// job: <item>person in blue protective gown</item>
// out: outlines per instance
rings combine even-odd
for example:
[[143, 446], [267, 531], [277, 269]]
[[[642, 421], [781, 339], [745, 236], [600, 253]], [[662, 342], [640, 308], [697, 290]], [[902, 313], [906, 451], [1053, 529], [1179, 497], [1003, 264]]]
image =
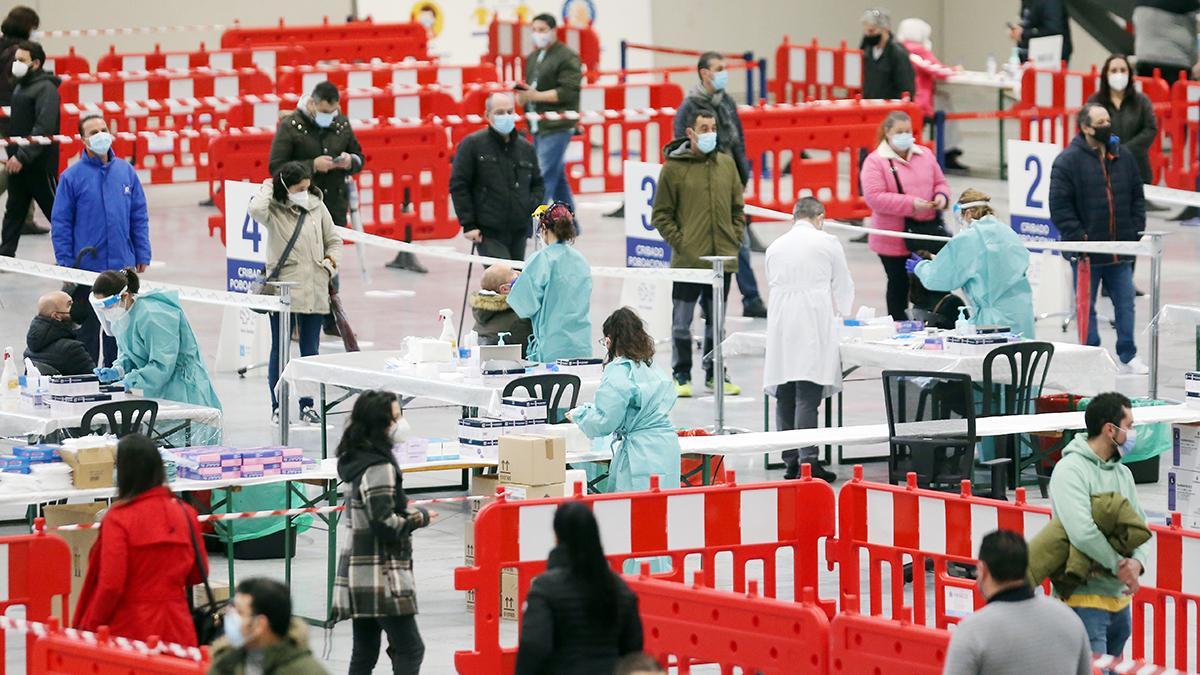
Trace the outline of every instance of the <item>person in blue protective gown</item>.
[[106, 331], [115, 336], [118, 348], [118, 357], [112, 368], [97, 368], [95, 372], [103, 383], [122, 381], [127, 389], [140, 390], [145, 397], [174, 401], [220, 409], [220, 404], [207, 372], [193, 331], [179, 303], [178, 293], [154, 291], [139, 295], [140, 282], [135, 270], [129, 268], [119, 271], [107, 271], [99, 274], [93, 286], [91, 300]]
[[991, 197], [975, 189], [968, 189], [962, 193], [955, 208], [960, 220], [960, 230], [932, 260], [923, 260], [915, 255], [908, 260], [907, 267], [927, 289], [947, 292], [962, 288], [972, 306], [972, 324], [1007, 326], [1027, 339], [1036, 339], [1031, 288], [1027, 277], [1030, 255], [1021, 238], [1007, 225], [999, 221], [989, 203]]
[[640, 491], [650, 489], [650, 475], [659, 475], [661, 488], [668, 489], [680, 486], [680, 444], [669, 416], [677, 398], [673, 382], [668, 374], [653, 367], [654, 341], [647, 333], [639, 316], [631, 308], [620, 308], [604, 321], [602, 342], [607, 350], [607, 364], [593, 403], [585, 404], [568, 412], [567, 416], [589, 438], [612, 436], [613, 455], [606, 492]]
[[592, 286], [590, 267], [586, 259], [571, 245], [578, 235], [574, 215], [566, 204], [557, 202], [547, 208], [539, 207], [537, 236], [547, 245], [532, 256], [511, 288], [508, 297], [508, 304], [520, 317], [532, 321], [533, 333], [529, 340], [527, 359], [534, 362], [553, 363], [558, 359], [589, 358], [593, 356], [591, 339], [590, 301]]

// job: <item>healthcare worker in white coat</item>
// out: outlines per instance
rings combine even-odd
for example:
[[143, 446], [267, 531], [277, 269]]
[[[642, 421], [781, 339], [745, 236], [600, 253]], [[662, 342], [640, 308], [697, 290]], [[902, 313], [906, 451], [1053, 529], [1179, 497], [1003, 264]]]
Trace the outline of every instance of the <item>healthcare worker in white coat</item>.
[[667, 373], [651, 366], [655, 347], [640, 318], [632, 309], [625, 307], [617, 310], [604, 321], [601, 341], [607, 352], [607, 363], [593, 403], [584, 404], [567, 413], [567, 418], [576, 424], [584, 434], [593, 439], [612, 436], [613, 459], [610, 466], [606, 492], [639, 491], [650, 489], [650, 475], [658, 475], [663, 489], [679, 487], [680, 481], [680, 445], [669, 415], [677, 399], [673, 382]]
[[[850, 314], [854, 295], [854, 287], [842, 244], [834, 235], [823, 232], [825, 210], [821, 202], [811, 197], [804, 197], [797, 202], [793, 211], [793, 227], [768, 247], [766, 254], [766, 275], [770, 290], [764, 378], [764, 390], [777, 398], [776, 419], [779, 431], [817, 427], [819, 402], [842, 389], [842, 372], [839, 347], [838, 316]], [[798, 478], [801, 463], [811, 464], [812, 476], [831, 482], [837, 477], [820, 463], [816, 445], [782, 452], [786, 467], [785, 480]]]

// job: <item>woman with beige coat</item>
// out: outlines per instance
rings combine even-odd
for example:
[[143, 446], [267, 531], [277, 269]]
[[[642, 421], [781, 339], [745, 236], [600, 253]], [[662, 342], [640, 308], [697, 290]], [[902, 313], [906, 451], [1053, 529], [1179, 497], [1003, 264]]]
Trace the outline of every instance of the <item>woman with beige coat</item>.
[[[250, 200], [248, 214], [268, 232], [268, 258], [265, 274], [269, 281], [293, 282], [290, 292], [292, 325], [298, 330], [301, 356], [317, 355], [324, 316], [330, 312], [329, 284], [337, 269], [341, 256], [342, 242], [335, 232], [331, 216], [323, 202], [319, 189], [311, 184], [311, 170], [299, 162], [289, 162], [281, 167], [272, 179], [264, 182], [258, 194]], [[273, 422], [279, 421], [276, 388], [279, 378], [279, 314], [272, 314], [272, 349], [269, 362], [268, 378], [272, 402]], [[300, 401], [300, 420], [318, 424], [321, 418], [314, 409], [312, 397], [302, 397]], [[294, 236], [295, 242], [290, 251], [283, 255]]]

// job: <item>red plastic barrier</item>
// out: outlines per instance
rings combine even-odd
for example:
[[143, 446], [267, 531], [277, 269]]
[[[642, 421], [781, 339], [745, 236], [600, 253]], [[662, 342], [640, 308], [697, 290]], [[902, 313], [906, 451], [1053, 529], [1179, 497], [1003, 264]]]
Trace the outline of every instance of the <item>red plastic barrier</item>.
[[[23, 607], [25, 620], [44, 622], [50, 621], [57, 597], [62, 616], [70, 617], [69, 599], [71, 571], [70, 550], [63, 538], [53, 535], [33, 534], [0, 537], [0, 545], [7, 549], [7, 598], [0, 598], [0, 614], [6, 614], [12, 607]], [[0, 675], [5, 672], [6, 634], [0, 630]], [[32, 666], [33, 635], [26, 635], [27, 665]]]
[[838, 614], [829, 625], [829, 673], [857, 674], [862, 673], [918, 675], [942, 675], [950, 638], [950, 632], [912, 624], [905, 620], [898, 621], [851, 613]]
[[216, 70], [208, 68], [197, 68], [185, 70], [161, 70], [155, 71], [84, 74], [64, 78], [59, 90], [62, 104], [118, 103], [170, 99], [179, 99], [208, 96], [231, 97], [252, 94], [266, 94], [274, 90], [271, 80], [263, 71], [256, 68], [239, 68], [227, 70]]
[[1075, 122], [1076, 113], [1096, 90], [1098, 81], [1097, 69], [1093, 67], [1090, 72], [1059, 71], [1039, 70], [1031, 67], [1024, 70], [1021, 80], [1021, 98], [1012, 111], [1026, 111], [1030, 114], [1021, 115], [1021, 138], [1030, 141], [1052, 143], [1064, 148], [1078, 131]]
[[752, 581], [750, 594], [745, 595], [710, 589], [698, 584], [688, 585], [641, 576], [625, 576], [625, 581], [637, 596], [644, 635], [644, 651], [652, 656], [665, 668], [676, 665], [679, 673], [690, 673], [693, 666], [717, 663], [726, 674], [736, 667], [745, 673], [804, 675], [825, 675], [828, 671], [829, 618], [817, 603], [811, 588], [804, 589], [802, 602], [783, 602], [757, 596]]
[[1198, 164], [1200, 131], [1197, 103], [1200, 99], [1200, 82], [1180, 79], [1173, 85], [1171, 93], [1172, 110], [1169, 126], [1169, 135], [1172, 141], [1169, 161], [1166, 173], [1166, 182], [1171, 187], [1188, 190], [1194, 190], [1198, 188], [1197, 180], [1200, 175], [1200, 164]]
[[[451, 238], [457, 234], [459, 225], [450, 215], [448, 183], [451, 164], [446, 130], [439, 124], [381, 124], [375, 125], [356, 125], [355, 133], [364, 151], [365, 168], [355, 176], [360, 198], [360, 210], [366, 232], [397, 239], [427, 240]], [[273, 133], [254, 131], [249, 133], [222, 136], [213, 140], [209, 148], [210, 193], [219, 209], [224, 210], [224, 199], [218, 190], [225, 180], [245, 180], [260, 182], [269, 177], [268, 158]], [[209, 218], [210, 233], [224, 228], [224, 214]]]
[[60, 632], [47, 635], [33, 642], [28, 675], [77, 675], [81, 673], [92, 675], [127, 675], [133, 673], [140, 675], [202, 675], [208, 671], [208, 659], [200, 662], [159, 654], [144, 654], [116, 647], [111, 642], [94, 644], [72, 639]]
[[[708, 580], [714, 578], [718, 556], [731, 559], [733, 592], [746, 592], [749, 563], [761, 564], [764, 594], [772, 598], [777, 592], [778, 570], [777, 552], [791, 548], [793, 561], [789, 569], [796, 588], [818, 588], [817, 542], [833, 535], [833, 491], [826, 483], [810, 479], [749, 485], [736, 485], [731, 471], [728, 485], [683, 489], [659, 490], [654, 479], [650, 491], [577, 497], [594, 510], [611, 564], [618, 570], [628, 558], [669, 557], [673, 570], [660, 578], [682, 582], [686, 559], [697, 559]], [[557, 505], [570, 498], [510, 501], [500, 496], [480, 511], [475, 524], [476, 557], [473, 566], [455, 569], [455, 589], [475, 591], [474, 650], [456, 652], [455, 665], [461, 673], [507, 673], [513, 670], [515, 649], [501, 647], [499, 639], [501, 569], [516, 569], [518, 578], [517, 608], [522, 606], [533, 576], [545, 570], [546, 558], [553, 545], [552, 519]], [[832, 614], [834, 603], [816, 600], [827, 614]]]
[[76, 54], [74, 47], [70, 47], [68, 54], [55, 56], [53, 55], [47, 57], [45, 64], [45, 69], [58, 75], [73, 75], [90, 72], [90, 66], [87, 60], [83, 57]]
[[806, 101], [851, 98], [861, 94], [863, 61], [861, 50], [848, 47], [844, 41], [837, 47], [821, 47], [815, 39], [809, 44], [792, 44], [786, 35], [783, 42], [776, 50], [774, 79], [769, 83], [770, 90], [774, 94], [776, 103], [797, 103]]
[[[877, 145], [878, 127], [888, 113], [898, 109], [908, 112], [913, 121], [915, 134], [921, 134], [922, 114], [916, 103], [895, 101], [860, 101], [856, 100], [793, 105], [774, 105], [741, 108], [740, 115], [745, 132], [746, 147], [752, 170], [746, 202], [758, 206], [789, 212], [799, 197], [811, 194], [824, 202], [829, 217], [841, 219], [862, 219], [870, 213], [862, 197], [858, 179], [861, 167], [859, 156], [862, 150], [872, 151]], [[790, 165], [790, 176], [780, 175]]]
[[260, 47], [207, 50], [203, 42], [197, 51], [162, 51], [157, 43], [152, 53], [117, 53], [115, 45], [111, 45], [109, 51], [98, 60], [95, 72], [134, 72], [164, 69], [182, 70], [200, 68], [227, 70], [239, 68], [258, 68], [274, 78], [279, 67], [311, 63], [312, 59], [301, 45], [273, 45]]
[[315, 41], [335, 40], [346, 41], [375, 40], [423, 40], [427, 37], [426, 29], [417, 22], [375, 23], [371, 18], [340, 24], [331, 24], [326, 16], [321, 24], [303, 25], [286, 25], [281, 18], [277, 26], [261, 27], [236, 27], [225, 30], [221, 37], [220, 47], [224, 48], [255, 47], [265, 45], [294, 43], [303, 45]]
[[[1200, 613], [1200, 533], [1181, 528], [1179, 514], [1172, 514], [1172, 526], [1152, 526], [1154, 545], [1140, 582], [1140, 591], [1133, 597], [1132, 614], [1133, 629], [1132, 654], [1134, 659], [1143, 659], [1162, 666], [1170, 666], [1183, 671], [1189, 671], [1189, 664], [1200, 663], [1200, 653], [1195, 649], [1198, 641], [1197, 626], [1189, 618]], [[1173, 642], [1173, 649], [1168, 652], [1168, 642]]]
[[489, 64], [463, 65], [447, 65], [429, 61], [376, 64], [371, 63], [353, 64], [327, 64], [280, 68], [275, 90], [281, 94], [308, 94], [316, 84], [322, 81], [331, 81], [341, 90], [439, 85], [451, 92], [460, 90], [465, 85], [498, 81], [496, 67]]
[[[355, 90], [342, 92], [339, 101], [342, 113], [354, 121], [367, 121], [379, 118], [422, 119], [438, 116], [442, 117], [459, 114], [460, 106], [457, 100], [444, 90], [435, 86]], [[227, 116], [229, 126], [241, 126], [272, 127], [276, 125], [280, 116], [295, 109], [300, 99], [299, 95], [292, 95], [266, 97], [261, 101], [244, 101], [232, 107]]]
[[[532, 30], [529, 24], [515, 21], [495, 19], [489, 27], [487, 53], [482, 57], [485, 63], [494, 64], [500, 72], [502, 81], [524, 81], [524, 57], [535, 50], [532, 41]], [[590, 27], [559, 25], [556, 30], [558, 40], [564, 43], [579, 55], [585, 80], [594, 83], [600, 75], [600, 46], [598, 34]]]

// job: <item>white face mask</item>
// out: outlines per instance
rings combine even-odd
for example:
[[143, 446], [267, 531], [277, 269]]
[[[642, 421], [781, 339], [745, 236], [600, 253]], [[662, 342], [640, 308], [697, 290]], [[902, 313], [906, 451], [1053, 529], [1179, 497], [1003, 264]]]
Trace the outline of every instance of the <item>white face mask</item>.
[[1129, 73], [1110, 73], [1107, 77], [1108, 84], [1112, 90], [1124, 92], [1129, 83]]
[[302, 192], [289, 193], [288, 197], [291, 202], [302, 208], [307, 208], [309, 205], [309, 195], [307, 191], [300, 191]]
[[544, 49], [550, 44], [553, 38], [553, 31], [549, 31], [544, 33], [534, 32], [532, 35], [533, 44], [539, 49]]
[[12, 63], [12, 74], [17, 80], [22, 78], [29, 72], [29, 65], [23, 62], [14, 60]]
[[406, 418], [402, 417], [390, 428], [389, 433], [393, 445], [398, 445], [407, 441], [411, 433], [411, 428]]

